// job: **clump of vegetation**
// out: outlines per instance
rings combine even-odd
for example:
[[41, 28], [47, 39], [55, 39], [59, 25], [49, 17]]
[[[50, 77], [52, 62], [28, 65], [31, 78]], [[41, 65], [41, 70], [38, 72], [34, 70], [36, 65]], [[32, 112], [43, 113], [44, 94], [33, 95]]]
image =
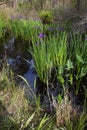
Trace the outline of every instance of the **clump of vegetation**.
[[39, 14], [40, 16], [40, 18], [43, 24], [52, 24], [53, 22], [53, 15], [52, 11], [46, 10], [41, 10]]
[[[8, 129], [9, 130], [13, 129], [16, 130], [45, 130], [43, 129], [52, 130], [57, 130], [61, 129], [68, 130], [85, 130], [87, 126], [87, 115], [86, 117], [87, 109], [87, 57], [86, 59], [87, 53], [87, 37], [86, 30], [84, 34], [80, 33], [75, 33], [70, 30], [71, 22], [68, 26], [68, 21], [63, 21], [63, 25], [57, 24], [58, 22], [54, 20], [53, 12], [44, 9], [40, 10], [38, 14], [40, 18], [30, 19], [26, 18], [24, 15], [28, 10], [28, 7], [25, 12], [24, 13], [25, 8], [30, 6], [26, 6], [26, 2], [23, 8], [23, 4], [22, 2], [19, 9], [24, 9], [22, 14], [15, 14], [7, 16], [4, 11], [0, 11], [0, 38], [1, 42], [2, 42], [0, 46], [4, 56], [0, 56], [0, 62], [4, 63], [3, 67], [0, 72], [0, 129], [4, 130]], [[27, 81], [22, 76], [18, 76], [26, 83], [18, 84], [15, 80], [13, 74], [14, 72], [11, 73], [7, 63], [8, 57], [8, 51], [9, 46], [4, 46], [6, 45], [5, 41], [11, 43], [10, 37], [14, 39], [14, 43], [10, 45], [14, 46], [14, 48], [18, 49], [18, 59], [21, 59], [19, 50], [23, 51], [22, 58], [27, 51], [28, 51], [34, 62], [32, 71], [37, 75], [34, 85], [36, 89], [36, 93], [31, 91], [30, 87]], [[41, 8], [46, 1], [43, 2], [40, 0]], [[34, 1], [36, 8], [38, 2]], [[59, 2], [55, 1], [56, 5]], [[76, 2], [75, 6], [77, 4], [77, 0]], [[18, 78], [16, 74], [14, 75]], [[57, 92], [55, 95], [55, 91]]]
[[[37, 102], [39, 101], [34, 101], [38, 105], [34, 106], [33, 101], [31, 102], [28, 97], [28, 100], [27, 101], [25, 94], [25, 89], [27, 88], [24, 89], [20, 87], [22, 86], [15, 86], [15, 83], [13, 81], [9, 81], [9, 79], [5, 72], [3, 72], [2, 76], [1, 74], [0, 85], [1, 83], [0, 88], [0, 128], [4, 130], [7, 129], [11, 130], [12, 129], [17, 130], [21, 129], [23, 130], [27, 128], [28, 129], [32, 129], [30, 130], [35, 129], [40, 130], [42, 127], [47, 127], [49, 123], [49, 126], [50, 124], [51, 123], [47, 121], [52, 118], [50, 117], [52, 116], [48, 116], [47, 114], [45, 114], [44, 110], [40, 109], [40, 107]], [[45, 126], [45, 123], [48, 122], [48, 124]], [[2, 89], [1, 87], [2, 84]], [[35, 118], [38, 117], [37, 119]]]

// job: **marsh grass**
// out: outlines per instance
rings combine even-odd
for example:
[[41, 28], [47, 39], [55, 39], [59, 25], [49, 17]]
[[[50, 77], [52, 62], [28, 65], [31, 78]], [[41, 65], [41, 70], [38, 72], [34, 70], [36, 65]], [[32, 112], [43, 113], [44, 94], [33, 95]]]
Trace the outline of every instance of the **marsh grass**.
[[41, 19], [43, 24], [48, 24], [53, 23], [53, 12], [49, 10], [42, 10], [39, 12], [40, 18]]
[[[35, 64], [34, 66], [38, 76], [41, 81], [46, 84], [47, 90], [47, 94], [49, 99], [50, 105], [54, 103], [51, 101], [50, 94], [50, 79], [57, 77], [58, 83], [59, 81], [61, 85], [63, 88], [64, 92], [64, 96], [63, 98], [61, 94], [61, 99], [58, 98], [58, 104], [56, 104], [55, 111], [56, 115], [53, 118], [45, 113], [43, 108], [41, 108], [40, 97], [35, 95], [34, 96], [33, 101], [26, 99], [25, 91], [24, 88], [23, 90], [21, 84], [20, 86], [16, 86], [13, 80], [14, 79], [12, 74], [8, 72], [7, 68], [6, 70], [4, 65], [4, 68], [0, 75], [0, 104], [1, 108], [0, 111], [0, 115], [2, 116], [0, 124], [0, 129], [10, 129], [14, 128], [15, 130], [19, 129], [40, 130], [49, 129], [47, 130], [64, 129], [71, 130], [75, 129], [77, 130], [81, 130], [85, 129], [87, 117], [84, 113], [85, 113], [86, 112], [87, 100], [87, 93], [86, 86], [87, 77], [86, 79], [87, 73], [87, 38], [83, 39], [82, 35], [76, 34], [73, 33], [68, 42], [68, 36], [66, 32], [63, 28], [59, 29], [57, 25], [55, 28], [53, 24], [51, 29], [51, 25], [43, 25], [40, 21], [36, 20], [30, 20], [20, 19], [16, 18], [7, 20], [2, 16], [1, 18], [0, 16], [0, 38], [5, 36], [6, 30], [8, 28], [11, 36], [15, 36], [14, 37], [19, 39], [20, 37], [24, 41], [28, 41], [29, 45], [29, 49], [25, 48], [25, 50], [28, 49], [30, 53], [31, 53], [34, 60]], [[72, 111], [72, 105], [68, 98], [66, 94], [66, 88], [70, 87], [70, 91], [74, 89], [74, 93], [79, 96], [81, 91], [83, 94], [84, 106], [83, 110], [86, 111], [82, 113], [78, 116], [77, 117], [78, 113], [73, 113], [73, 117], [71, 113]], [[54, 68], [56, 72], [54, 77], [52, 77], [51, 73], [53, 68]], [[24, 43], [19, 43], [19, 47], [23, 46], [24, 49], [26, 42], [22, 42]], [[29, 86], [27, 82], [27, 86]]]
[[67, 36], [66, 32], [58, 32], [58, 36], [56, 37], [51, 37], [50, 40], [50, 44], [49, 42], [50, 46], [49, 44], [50, 48], [49, 46], [51, 54], [51, 59], [53, 63], [53, 67], [54, 66], [56, 70], [56, 74], [59, 81], [62, 85], [64, 89], [64, 79], [63, 75], [64, 75], [65, 68], [67, 61]]
[[12, 32], [13, 36], [15, 36], [17, 39], [17, 37], [21, 37], [22, 39], [29, 40], [33, 40], [31, 39], [33, 36], [34, 39], [38, 38], [36, 37], [43, 28], [43, 27], [40, 21], [35, 20], [31, 19], [31, 20], [20, 19], [20, 20], [16, 18], [12, 20], [10, 20], [10, 28]]
[[79, 35], [76, 35], [72, 34], [72, 36], [70, 40], [70, 44], [68, 43], [67, 34], [65, 31], [63, 32], [58, 32], [58, 36], [57, 37], [53, 36], [50, 35], [50, 37], [41, 39], [41, 42], [38, 38], [38, 43], [35, 43], [35, 41], [32, 42], [32, 46], [31, 53], [35, 62], [35, 69], [39, 77], [42, 82], [46, 83], [47, 87], [48, 98], [49, 96], [50, 98], [49, 93], [50, 89], [49, 88], [49, 82], [51, 77], [51, 73], [53, 66], [56, 70], [55, 76], [56, 75], [58, 80], [61, 84], [63, 88], [65, 94], [67, 88], [73, 87], [72, 90], [74, 87], [74, 93], [75, 91], [76, 95], [81, 91], [83, 90], [83, 86], [81, 86], [83, 82], [83, 77], [84, 79], [87, 72], [86, 58], [87, 42], [86, 40], [82, 40], [82, 36], [78, 34]]
[[4, 33], [5, 30], [3, 29], [6, 27], [6, 23], [3, 17], [4, 16], [0, 16], [0, 39], [3, 35], [4, 36], [5, 31]]
[[47, 81], [47, 79], [50, 75], [51, 70], [52, 66], [51, 57], [50, 53], [48, 51], [49, 48], [46, 46], [48, 46], [44, 38], [41, 42], [42, 43], [36, 43], [33, 41], [32, 45], [33, 47], [30, 52], [31, 52], [32, 55], [35, 61], [35, 68], [41, 81], [43, 81], [45, 84]]
[[56, 67], [60, 66], [64, 66], [66, 64], [67, 54], [67, 36], [65, 32], [61, 32], [63, 33], [58, 33], [58, 36], [56, 37], [51, 37], [49, 43], [50, 41], [49, 45], [50, 43], [51, 51], [51, 55], [53, 62], [54, 66]]
[[[42, 39], [41, 44], [40, 42], [36, 43], [35, 42], [34, 40], [32, 46], [33, 46], [33, 50], [32, 48], [31, 53], [35, 61], [35, 68], [39, 76], [40, 79], [41, 77], [41, 80], [46, 82], [47, 77], [46, 76], [47, 71], [46, 73], [47, 69], [50, 73], [53, 66], [58, 69], [59, 67], [58, 73], [59, 75], [63, 73], [60, 72], [61, 66], [63, 70], [63, 66], [64, 68], [67, 62], [67, 36], [65, 32], [63, 33], [62, 33], [57, 37], [53, 36], [55, 37], [51, 37], [46, 40], [47, 39]], [[43, 78], [45, 77], [46, 77], [44, 81]]]
[[74, 130], [72, 129], [77, 130], [84, 130], [87, 123], [86, 124], [87, 116], [87, 115], [83, 114], [85, 113], [82, 113], [79, 118], [74, 118], [74, 120], [67, 124], [66, 128], [68, 129], [66, 130]]
[[[39, 97], [34, 98], [35, 101], [27, 100], [25, 93], [26, 86], [25, 85], [25, 89], [20, 86], [15, 86], [15, 85], [14, 81], [10, 81], [8, 76], [5, 72], [6, 69], [3, 69], [3, 73], [0, 76], [1, 76], [0, 81], [0, 129], [6, 130], [7, 129], [12, 130], [10, 129], [19, 130], [19, 129], [22, 130], [28, 129], [35, 130], [43, 130], [47, 128], [51, 129], [51, 125], [53, 128], [53, 117], [50, 116], [46, 114], [42, 108], [41, 109], [40, 103], [40, 99]], [[12, 79], [14, 79], [13, 77]]]
[[80, 85], [83, 79], [87, 73], [87, 61], [86, 57], [87, 53], [87, 44], [86, 40], [83, 40], [81, 35], [77, 35], [77, 36], [73, 34], [72, 37], [70, 47], [69, 54], [73, 63], [74, 66], [73, 71], [73, 76], [74, 74], [73, 80], [75, 77], [76, 81], [76, 94], [78, 94], [80, 87]]
[[66, 92], [64, 95], [64, 98], [62, 98], [60, 94], [58, 97], [58, 103], [54, 104], [54, 106], [56, 110], [56, 123], [58, 130], [62, 129], [67, 130], [74, 130], [72, 129], [79, 130], [84, 130], [86, 129], [87, 121], [87, 116], [84, 110], [82, 111], [84, 112], [78, 113], [77, 112], [75, 108], [74, 108], [72, 103], [73, 102], [69, 101], [69, 98]]

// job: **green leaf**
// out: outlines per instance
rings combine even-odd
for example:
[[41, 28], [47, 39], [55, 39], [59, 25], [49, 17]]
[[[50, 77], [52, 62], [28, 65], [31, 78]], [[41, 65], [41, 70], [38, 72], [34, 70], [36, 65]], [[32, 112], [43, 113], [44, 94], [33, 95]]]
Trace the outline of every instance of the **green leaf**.
[[47, 114], [45, 114], [40, 123], [37, 129], [37, 130], [41, 130], [43, 126], [44, 124], [45, 126], [46, 121], [50, 120], [48, 119], [50, 118], [45, 115]]
[[59, 93], [58, 98], [58, 103], [60, 104], [62, 101], [62, 97]]
[[81, 56], [77, 54], [76, 53], [76, 57], [79, 62], [84, 63], [84, 62]]
[[30, 123], [33, 119], [35, 115], [35, 111], [28, 119], [25, 123], [26, 124], [22, 127], [25, 128], [26, 128]]
[[80, 78], [85, 76], [87, 73], [87, 68], [82, 67], [81, 69], [81, 73], [79, 77], [80, 77]]
[[63, 85], [64, 83], [64, 78], [60, 75], [59, 77], [58, 75], [58, 79]]
[[69, 59], [67, 62], [67, 70], [69, 70], [73, 68], [73, 62]]
[[19, 75], [16, 75], [19, 77], [24, 81], [29, 88], [29, 89], [31, 93], [30, 92], [31, 96], [35, 97], [35, 94], [31, 87], [27, 81], [23, 76]]
[[70, 81], [69, 79], [71, 86], [73, 83], [73, 76], [74, 75], [70, 74]]
[[63, 74], [63, 66], [59, 66], [58, 70], [58, 74], [61, 75]]

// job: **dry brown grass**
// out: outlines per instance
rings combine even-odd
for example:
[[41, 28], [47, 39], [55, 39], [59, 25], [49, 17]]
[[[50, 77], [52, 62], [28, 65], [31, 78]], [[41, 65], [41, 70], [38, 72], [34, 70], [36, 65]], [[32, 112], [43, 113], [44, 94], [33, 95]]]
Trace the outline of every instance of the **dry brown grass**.
[[73, 100], [69, 100], [69, 96], [67, 92], [66, 94], [65, 92], [64, 97], [61, 102], [57, 104], [54, 106], [56, 109], [56, 118], [57, 126], [60, 127], [58, 126], [63, 126], [71, 122], [71, 118], [72, 119], [79, 117], [77, 116], [80, 115], [79, 106], [74, 103]]
[[0, 15], [4, 16], [5, 19], [9, 19], [13, 14], [16, 15], [17, 14], [17, 10], [3, 5], [4, 6], [0, 7]]

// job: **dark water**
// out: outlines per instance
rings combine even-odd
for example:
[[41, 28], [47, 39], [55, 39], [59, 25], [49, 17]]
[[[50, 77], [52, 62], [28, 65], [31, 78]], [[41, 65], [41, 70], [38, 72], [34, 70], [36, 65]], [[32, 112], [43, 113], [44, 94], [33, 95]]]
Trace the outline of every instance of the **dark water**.
[[[43, 82], [39, 81], [41, 80], [36, 80], [39, 78], [35, 70], [34, 66], [34, 62], [32, 58], [31, 57], [27, 57], [27, 60], [26, 57], [22, 55], [23, 54], [19, 52], [21, 51], [18, 52], [19, 48], [18, 49], [18, 50], [14, 48], [16, 48], [15, 45], [15, 38], [13, 37], [9, 40], [8, 44], [4, 44], [4, 52], [6, 56], [6, 61], [9, 66], [10, 69], [12, 69], [16, 76], [19, 75], [23, 76], [23, 78], [25, 78], [29, 85], [31, 89], [35, 94], [39, 93], [41, 95], [42, 93], [42, 97], [43, 97], [41, 101], [42, 102], [47, 106], [48, 109], [50, 105], [49, 100], [47, 93], [47, 91], [45, 94], [46, 89], [45, 91], [46, 86], [47, 88], [46, 84], [44, 88]], [[61, 90], [61, 92], [63, 92], [63, 88], [62, 90], [61, 87], [57, 80], [56, 79], [55, 83], [51, 84], [54, 86], [49, 86], [50, 89], [49, 89], [51, 97], [53, 96], [54, 98], [57, 97]], [[16, 53], [17, 50], [18, 53]], [[42, 92], [43, 91], [45, 92]]]
[[34, 69], [34, 65], [33, 60], [28, 61], [31, 63], [31, 64], [27, 72], [26, 73], [25, 72], [23, 76], [27, 81], [31, 87], [34, 92], [35, 90], [35, 86], [36, 88], [35, 83], [36, 78], [37, 80], [37, 75]]
[[[2, 58], [6, 60], [5, 61], [9, 66], [10, 70], [11, 68], [15, 74], [21, 75], [27, 80], [29, 84], [32, 88], [34, 91], [34, 82], [37, 76], [36, 72], [34, 70], [34, 62], [31, 57], [29, 53], [27, 59], [26, 58], [22, 45], [24, 44], [20, 43], [23, 41], [19, 39], [21, 38], [17, 39], [14, 38], [16, 37], [11, 37], [13, 38], [8, 38], [8, 39], [4, 41], [3, 45], [4, 49], [3, 50], [3, 54]], [[21, 47], [21, 52], [20, 50]], [[22, 46], [19, 46], [20, 45]]]

